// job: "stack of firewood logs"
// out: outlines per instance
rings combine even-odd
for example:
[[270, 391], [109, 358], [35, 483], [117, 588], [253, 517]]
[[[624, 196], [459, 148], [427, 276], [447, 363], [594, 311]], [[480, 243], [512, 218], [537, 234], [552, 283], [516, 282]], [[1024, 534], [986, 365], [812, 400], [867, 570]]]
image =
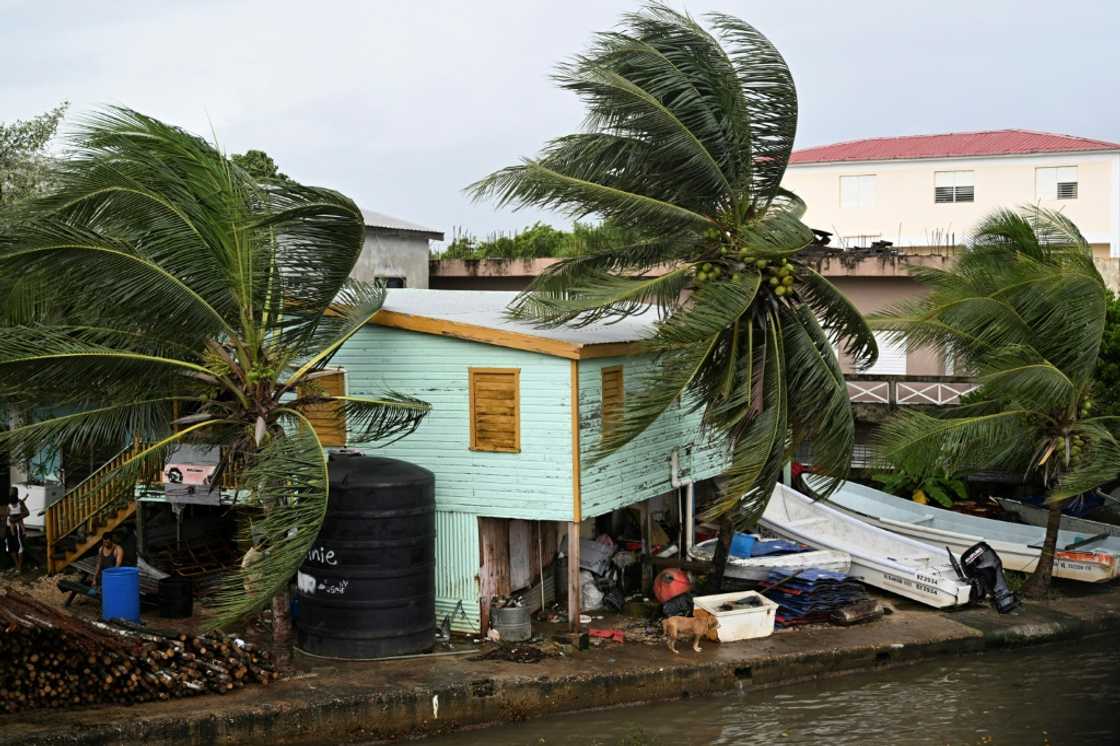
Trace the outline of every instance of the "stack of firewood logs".
[[267, 684], [277, 677], [269, 654], [233, 636], [214, 631], [200, 636], [119, 626], [75, 617], [10, 589], [0, 589], [0, 713], [39, 708], [58, 708], [100, 703], [131, 704], [211, 693], [225, 693], [252, 683]]

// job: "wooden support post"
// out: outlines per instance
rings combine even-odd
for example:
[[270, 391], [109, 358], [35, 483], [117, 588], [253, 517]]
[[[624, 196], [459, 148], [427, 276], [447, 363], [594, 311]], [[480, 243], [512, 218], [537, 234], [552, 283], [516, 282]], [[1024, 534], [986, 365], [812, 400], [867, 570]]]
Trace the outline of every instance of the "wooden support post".
[[580, 581], [580, 525], [577, 521], [568, 522], [568, 540], [567, 544], [568, 552], [567, 560], [568, 588], [568, 606], [569, 628], [571, 632], [579, 632], [579, 619], [581, 612]]
[[[642, 540], [641, 557], [646, 558], [651, 557], [653, 547], [651, 523], [651, 501], [647, 499], [639, 505], [641, 520], [641, 536]], [[648, 593], [652, 586], [653, 575], [652, 568], [646, 561], [642, 563], [641, 590], [643, 594]]]
[[480, 548], [480, 570], [479, 575], [481, 632], [485, 635], [489, 628], [489, 613], [492, 596], [504, 596], [510, 594], [509, 535], [509, 519], [479, 517]]

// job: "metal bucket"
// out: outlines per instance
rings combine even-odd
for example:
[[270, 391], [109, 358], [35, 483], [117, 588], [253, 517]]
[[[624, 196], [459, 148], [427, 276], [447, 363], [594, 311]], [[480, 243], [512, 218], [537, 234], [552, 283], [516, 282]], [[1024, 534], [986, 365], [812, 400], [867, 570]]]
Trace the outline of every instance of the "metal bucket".
[[508, 641], [515, 642], [529, 640], [532, 636], [531, 632], [530, 611], [527, 607], [515, 607], [511, 608], [491, 608], [491, 626], [498, 630], [501, 641]]

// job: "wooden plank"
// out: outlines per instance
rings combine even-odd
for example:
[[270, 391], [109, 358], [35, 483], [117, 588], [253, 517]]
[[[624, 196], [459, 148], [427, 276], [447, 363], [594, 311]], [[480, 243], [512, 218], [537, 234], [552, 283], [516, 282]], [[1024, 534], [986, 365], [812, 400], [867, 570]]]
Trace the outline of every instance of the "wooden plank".
[[572, 521], [568, 523], [567, 543], [568, 553], [567, 560], [568, 604], [569, 631], [579, 632], [579, 619], [581, 612], [580, 579], [580, 523]]
[[608, 438], [613, 434], [622, 420], [624, 401], [624, 375], [622, 366], [613, 366], [601, 369], [601, 438]]
[[[305, 407], [303, 411], [324, 446], [331, 447], [346, 446], [347, 432], [345, 417], [342, 404], [338, 402], [326, 402]], [[325, 394], [331, 396], [345, 396], [345, 371], [338, 369], [336, 373], [315, 379], [314, 384]], [[298, 392], [301, 396], [310, 394], [311, 387], [300, 387]]]
[[509, 521], [509, 550], [510, 584], [513, 591], [527, 587], [535, 576], [533, 569], [533, 558], [536, 554], [536, 545], [531, 542], [530, 521], [515, 519]]
[[477, 451], [520, 452], [520, 368], [469, 368], [469, 406], [470, 448]]
[[479, 517], [479, 526], [480, 568], [479, 572], [481, 621], [483, 635], [488, 630], [490, 604], [492, 596], [502, 596], [510, 594], [509, 523], [508, 519]]

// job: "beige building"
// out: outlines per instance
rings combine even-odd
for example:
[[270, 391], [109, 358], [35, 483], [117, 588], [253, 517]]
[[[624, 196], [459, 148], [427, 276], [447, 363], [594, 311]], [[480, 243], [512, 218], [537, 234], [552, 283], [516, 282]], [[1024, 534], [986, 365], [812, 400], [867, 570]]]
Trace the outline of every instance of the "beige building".
[[975, 225], [995, 208], [1035, 204], [1062, 211], [1077, 224], [1098, 255], [1120, 257], [1120, 144], [1082, 138], [1017, 130], [869, 139], [803, 149], [794, 153], [782, 184], [802, 197], [808, 205], [806, 223], [834, 234], [834, 242], [841, 246], [866, 246], [875, 241], [889, 241], [901, 249], [951, 247], [964, 242]]
[[[1070, 136], [1017, 130], [867, 139], [804, 149], [793, 154], [782, 185], [798, 194], [809, 206], [804, 220], [813, 227], [834, 234], [830, 245], [848, 250], [884, 242], [893, 244], [894, 255], [838, 262], [852, 270], [846, 274], [838, 266], [825, 273], [865, 313], [875, 312], [922, 291], [907, 275], [904, 267], [919, 263], [947, 262], [981, 219], [997, 208], [1036, 204], [1062, 211], [1077, 224], [1094, 249], [1100, 268], [1115, 288], [1120, 271], [1120, 144]], [[927, 351], [908, 352], [884, 339], [880, 339], [880, 361], [866, 374], [951, 375], [953, 367]]]

